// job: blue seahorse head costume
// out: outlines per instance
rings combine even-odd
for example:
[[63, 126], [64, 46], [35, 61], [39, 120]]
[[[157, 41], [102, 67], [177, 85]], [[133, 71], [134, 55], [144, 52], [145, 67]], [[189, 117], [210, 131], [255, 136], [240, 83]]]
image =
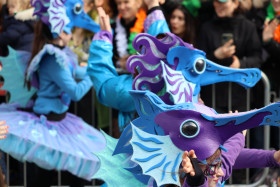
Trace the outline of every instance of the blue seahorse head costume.
[[91, 31], [97, 33], [100, 29], [99, 25], [94, 22], [83, 10], [83, 0], [32, 0], [31, 3], [33, 7], [35, 7], [34, 15], [38, 16], [44, 24], [48, 25], [55, 39], [63, 31], [70, 34], [73, 27], [80, 27]]

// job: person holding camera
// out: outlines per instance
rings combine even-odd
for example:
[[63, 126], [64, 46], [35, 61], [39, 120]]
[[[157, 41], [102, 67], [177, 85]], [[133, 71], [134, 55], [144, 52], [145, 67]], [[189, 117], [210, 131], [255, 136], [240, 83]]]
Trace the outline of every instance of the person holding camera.
[[[214, 0], [213, 3], [216, 15], [209, 21], [202, 25], [199, 33], [196, 47], [202, 50], [206, 53], [207, 58], [219, 64], [233, 68], [253, 68], [261, 66], [261, 43], [258, 36], [255, 25], [244, 17], [242, 13], [242, 9], [238, 0]], [[232, 108], [229, 110], [237, 110], [241, 112], [246, 110], [246, 90], [242, 88], [239, 85], [232, 83]], [[217, 112], [222, 113], [228, 112], [228, 83], [221, 83], [216, 85], [216, 108]], [[212, 101], [211, 88], [207, 88], [202, 90], [201, 95], [207, 106], [212, 106], [211, 99]]]

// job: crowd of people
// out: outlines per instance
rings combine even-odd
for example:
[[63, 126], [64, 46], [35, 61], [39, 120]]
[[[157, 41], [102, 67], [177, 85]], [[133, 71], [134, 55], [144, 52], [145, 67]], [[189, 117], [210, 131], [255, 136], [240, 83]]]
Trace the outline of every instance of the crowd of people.
[[[76, 116], [71, 116], [67, 113], [71, 100], [76, 101], [80, 100], [93, 86], [95, 90], [98, 102], [97, 107], [98, 118], [97, 123], [102, 129], [108, 130], [108, 107], [113, 108], [114, 125], [113, 136], [119, 138], [126, 125], [136, 117], [136, 109], [132, 97], [129, 93], [134, 84], [133, 80], [136, 76], [128, 72], [129, 57], [138, 53], [133, 47], [134, 38], [140, 33], [146, 33], [159, 37], [165, 33], [170, 32], [181, 38], [185, 42], [205, 52], [207, 59], [224, 66], [237, 69], [248, 68], [259, 68], [267, 74], [272, 85], [271, 89], [279, 96], [280, 84], [277, 77], [280, 67], [277, 62], [279, 58], [277, 54], [280, 47], [280, 0], [274, 0], [143, 0], [83, 0], [83, 7], [79, 7], [93, 20], [99, 24], [102, 31], [93, 26], [78, 24], [69, 29], [62, 29], [58, 32], [50, 29], [51, 25], [45, 18], [43, 14], [39, 14], [31, 4], [40, 0], [0, 0], [0, 56], [9, 56], [9, 46], [15, 50], [31, 52], [31, 57], [25, 73], [25, 84], [29, 89], [34, 83], [34, 78], [38, 81], [36, 97], [33, 97], [34, 105], [27, 110], [33, 112], [30, 121], [41, 120], [40, 114], [46, 116], [47, 122], [41, 122], [52, 127], [52, 121], [70, 124], [68, 128], [75, 132], [78, 123], [81, 128], [90, 129], [86, 132], [80, 132], [97, 137], [100, 141], [99, 147], [90, 152], [98, 151], [105, 144], [101, 137], [101, 133], [94, 129], [89, 128], [90, 125]], [[247, 167], [251, 167], [256, 162], [266, 160], [257, 167], [279, 167], [280, 151], [255, 151], [242, 152], [245, 142], [244, 137], [247, 133], [240, 133], [228, 140], [225, 144], [230, 151], [225, 154], [220, 148], [203, 163], [198, 163], [196, 159], [196, 150], [186, 151], [183, 156], [182, 168], [187, 175], [186, 180], [182, 182], [182, 186], [215, 185], [228, 179], [233, 169], [247, 168], [240, 163], [251, 154], [262, 155], [252, 161]], [[227, 83], [217, 83], [216, 88], [216, 96], [215, 110], [219, 113], [228, 113], [228, 92]], [[232, 110], [247, 111], [246, 98], [246, 90], [232, 82]], [[200, 97], [206, 106], [212, 106], [212, 86], [206, 86], [202, 88]], [[263, 107], [258, 102], [263, 99], [252, 91], [252, 103], [257, 107]], [[73, 174], [86, 175], [78, 171], [73, 171]], [[72, 142], [71, 136], [66, 138], [66, 142]], [[41, 185], [41, 181], [37, 180], [33, 185]], [[279, 143], [279, 134], [273, 141]], [[1, 133], [7, 133], [7, 125]], [[274, 149], [279, 149], [279, 145], [275, 144]], [[77, 140], [78, 146], [84, 145]], [[4, 179], [6, 174], [2, 167]], [[233, 142], [240, 146], [232, 146]], [[75, 144], [72, 148], [75, 152]], [[0, 135], [1, 139], [6, 137]], [[35, 15], [39, 17], [39, 22]], [[87, 150], [82, 154], [87, 154]], [[68, 65], [65, 61], [69, 61]], [[88, 110], [84, 108], [80, 110]]]

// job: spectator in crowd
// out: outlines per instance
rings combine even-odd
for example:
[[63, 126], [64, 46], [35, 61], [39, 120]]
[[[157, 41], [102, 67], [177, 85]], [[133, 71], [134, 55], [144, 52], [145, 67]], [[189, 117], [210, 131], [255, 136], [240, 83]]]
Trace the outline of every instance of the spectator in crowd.
[[171, 13], [171, 17], [166, 20], [169, 20], [169, 25], [171, 32], [175, 34], [181, 38], [186, 42], [193, 44], [194, 44], [195, 40], [198, 23], [197, 15], [198, 17], [198, 11], [201, 5], [199, 0], [186, 0], [181, 3], [176, 3], [175, 7]]
[[267, 74], [271, 82], [271, 86], [273, 91], [277, 92], [277, 97], [279, 97], [280, 84], [278, 80], [279, 79], [278, 75], [280, 68], [280, 64], [278, 63], [280, 59], [279, 55], [280, 49], [280, 27], [279, 22], [280, 24], [280, 19], [278, 15], [280, 12], [280, 2], [276, 0], [271, 0], [271, 2], [267, 9], [267, 16], [265, 21], [263, 30], [262, 35], [263, 46], [269, 56], [265, 63], [264, 63], [262, 67], [263, 71]]
[[144, 28], [143, 24], [146, 17], [146, 11], [142, 8], [142, 0], [113, 0], [116, 6], [118, 11], [118, 16], [114, 17], [114, 22], [112, 25], [112, 29], [114, 30], [113, 41], [113, 61], [116, 66], [126, 70], [126, 62], [129, 56], [137, 53], [132, 46], [132, 42], [135, 36], [139, 33], [144, 32]]
[[[9, 10], [9, 15], [4, 18], [2, 28], [2, 32], [0, 35], [0, 47], [2, 51], [2, 56], [6, 56], [8, 52], [7, 50], [7, 46], [10, 46], [16, 50], [20, 50], [29, 51], [31, 52], [32, 46], [34, 28], [34, 19], [32, 16], [32, 12], [30, 15], [30, 11], [23, 11], [30, 8], [30, 0], [8, 0], [7, 2], [8, 12]], [[16, 14], [20, 14], [20, 15], [16, 17]]]
[[[249, 21], [242, 15], [239, 0], [214, 0], [213, 4], [215, 9], [216, 14], [211, 21], [204, 23], [201, 28], [196, 47], [206, 52], [207, 58], [219, 64], [233, 68], [247, 68], [260, 67], [261, 63], [261, 43], [258, 37], [255, 25]], [[232, 109], [240, 111], [246, 111], [246, 90], [233, 83], [232, 86]], [[227, 83], [216, 84], [216, 99], [217, 97], [216, 108], [217, 112], [224, 113], [228, 111], [228, 90]], [[211, 100], [212, 96], [210, 87], [207, 87], [201, 90], [202, 98], [207, 106], [212, 106]]]
[[[263, 31], [261, 37], [262, 37], [263, 45], [264, 50], [267, 57], [261, 68], [268, 77], [270, 81], [271, 88], [271, 92], [272, 90], [274, 94], [274, 101], [277, 101], [277, 97], [278, 99], [280, 95], [280, 88], [279, 77], [278, 75], [280, 70], [280, 66], [279, 62], [280, 58], [279, 56], [280, 50], [280, 27], [279, 23], [280, 23], [279, 19], [280, 7], [280, 2], [277, 0], [271, 0], [267, 8], [267, 14], [266, 18], [264, 22]], [[271, 137], [272, 147], [279, 149], [279, 128], [273, 127], [271, 128]]]

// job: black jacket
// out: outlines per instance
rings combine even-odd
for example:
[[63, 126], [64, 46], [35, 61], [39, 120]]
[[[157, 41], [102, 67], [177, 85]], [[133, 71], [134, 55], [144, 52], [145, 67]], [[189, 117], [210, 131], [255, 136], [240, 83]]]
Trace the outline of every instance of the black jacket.
[[[236, 51], [235, 55], [239, 58], [240, 62], [241, 68], [251, 68], [260, 67], [261, 63], [261, 43], [258, 36], [255, 25], [240, 14], [232, 18], [221, 18], [215, 17], [210, 21], [202, 25], [199, 36], [198, 35], [197, 47], [207, 53], [206, 54], [207, 58], [221, 65], [228, 66], [232, 64], [233, 60], [231, 57], [226, 59], [220, 60], [214, 56], [214, 52], [218, 47], [222, 46], [222, 37], [223, 33], [229, 33], [233, 34], [234, 42], [235, 47], [236, 45]], [[238, 109], [236, 110], [242, 111], [246, 110], [246, 90], [233, 82], [232, 93], [232, 100], [233, 110]], [[225, 83], [220, 83], [216, 85], [216, 104], [217, 108], [224, 108], [223, 112], [227, 112], [228, 100], [228, 88]], [[207, 88], [202, 88], [202, 97], [205, 101], [206, 105], [211, 106], [211, 89]]]
[[257, 34], [256, 28], [254, 24], [246, 19], [243, 15], [239, 15], [232, 18], [221, 18], [215, 17], [210, 21], [202, 25], [199, 36], [198, 35], [197, 47], [205, 52], [206, 52], [207, 58], [217, 63], [222, 65], [229, 66], [232, 62], [232, 58], [223, 60], [219, 60], [215, 58], [214, 53], [215, 50], [222, 45], [222, 33], [232, 33], [234, 37], [234, 44], [236, 47], [236, 51], [235, 55], [239, 58], [241, 64], [241, 68], [246, 68], [259, 67], [261, 63], [261, 43]]
[[3, 51], [3, 56], [7, 55], [7, 47], [8, 45], [12, 47], [13, 49], [18, 50], [22, 50], [31, 52], [32, 48], [34, 33], [34, 21], [24, 21], [16, 20], [13, 16], [9, 16], [4, 19], [3, 24], [3, 31], [0, 35], [0, 47]]

